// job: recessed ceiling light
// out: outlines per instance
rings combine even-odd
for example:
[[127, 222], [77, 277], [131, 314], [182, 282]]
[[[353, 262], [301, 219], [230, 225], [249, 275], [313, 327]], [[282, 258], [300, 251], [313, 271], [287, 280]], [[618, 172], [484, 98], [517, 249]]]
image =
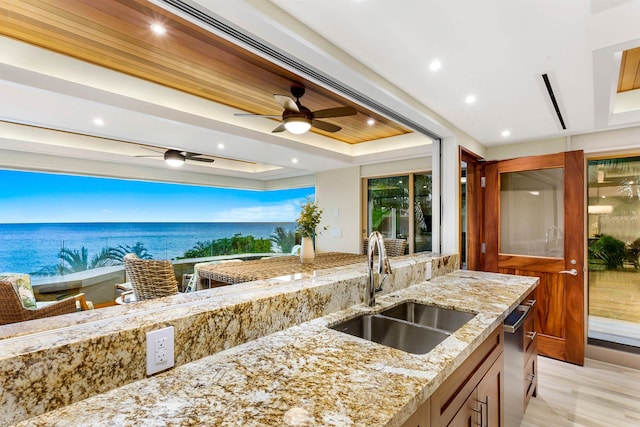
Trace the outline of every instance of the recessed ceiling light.
[[294, 164], [298, 162], [298, 159], [296, 158], [292, 158], [292, 163], [294, 163]]
[[153, 32], [157, 35], [163, 35], [167, 33], [166, 27], [159, 23], [153, 23], [150, 27]]
[[224, 147], [225, 147], [223, 143], [219, 143], [217, 146], [218, 149], [224, 149]]
[[466, 103], [468, 104], [472, 104], [476, 102], [476, 96], [474, 95], [468, 95], [465, 100]]
[[509, 130], [505, 130], [500, 134], [504, 137], [507, 137], [511, 135], [511, 132]]
[[105, 123], [103, 119], [101, 118], [95, 118], [93, 121], [93, 123], [97, 126], [103, 126]]
[[367, 121], [367, 124], [371, 126], [375, 124], [375, 120], [373, 118], [369, 118]]
[[442, 65], [441, 61], [438, 59], [434, 59], [429, 65], [430, 70], [433, 71], [438, 71], [440, 68], [441, 70]]

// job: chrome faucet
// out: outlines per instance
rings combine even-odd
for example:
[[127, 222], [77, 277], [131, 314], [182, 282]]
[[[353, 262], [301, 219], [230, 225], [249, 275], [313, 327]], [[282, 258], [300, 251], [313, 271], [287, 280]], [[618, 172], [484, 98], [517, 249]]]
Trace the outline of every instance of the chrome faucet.
[[[382, 291], [382, 286], [387, 274], [392, 274], [392, 272], [386, 252], [382, 235], [377, 231], [373, 231], [368, 238], [368, 247], [367, 251], [368, 259], [368, 280], [365, 295], [365, 303], [370, 307], [374, 307], [376, 303], [375, 298], [375, 293]], [[377, 270], [378, 274], [384, 274], [384, 276], [378, 287], [375, 286], [375, 276], [373, 271], [374, 257], [374, 248], [377, 248], [378, 252], [378, 265]]]

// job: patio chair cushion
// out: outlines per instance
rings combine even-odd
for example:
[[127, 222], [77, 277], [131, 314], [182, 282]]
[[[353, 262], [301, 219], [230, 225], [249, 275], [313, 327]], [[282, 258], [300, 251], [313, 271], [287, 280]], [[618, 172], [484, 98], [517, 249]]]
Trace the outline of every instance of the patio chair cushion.
[[34, 294], [30, 280], [29, 274], [17, 273], [0, 273], [0, 281], [6, 281], [12, 283], [13, 286], [18, 294], [24, 308], [31, 309], [37, 308], [36, 300]]

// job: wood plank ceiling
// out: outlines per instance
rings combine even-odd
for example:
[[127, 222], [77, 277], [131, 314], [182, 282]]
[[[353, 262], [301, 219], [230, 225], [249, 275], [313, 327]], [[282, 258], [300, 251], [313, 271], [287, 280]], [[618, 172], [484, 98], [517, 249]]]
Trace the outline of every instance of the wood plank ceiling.
[[621, 62], [619, 79], [617, 93], [638, 89], [640, 88], [640, 47], [632, 49], [623, 52]]
[[[295, 84], [305, 86], [306, 92], [300, 103], [313, 111], [345, 105], [353, 106], [359, 112], [355, 116], [327, 119], [322, 119], [342, 127], [342, 131], [331, 133], [313, 129], [317, 133], [350, 144], [355, 144], [410, 133], [408, 129], [227, 41], [188, 21], [176, 16], [145, 0], [66, 0], [0, 1], [0, 34], [101, 66], [198, 96], [251, 113], [277, 115], [282, 114], [282, 109], [273, 98], [273, 94], [290, 95], [290, 87]], [[162, 23], [168, 31], [164, 36], [155, 35], [150, 29], [151, 23]], [[367, 124], [369, 117], [376, 121], [373, 126]], [[246, 120], [267, 120], [262, 118], [246, 118]], [[274, 129], [280, 121], [274, 120]]]

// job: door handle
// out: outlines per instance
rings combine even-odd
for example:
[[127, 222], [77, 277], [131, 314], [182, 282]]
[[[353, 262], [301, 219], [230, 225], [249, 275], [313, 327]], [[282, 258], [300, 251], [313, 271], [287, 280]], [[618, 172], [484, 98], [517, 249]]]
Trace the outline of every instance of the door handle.
[[572, 276], [577, 276], [578, 274], [577, 270], [574, 268], [570, 270], [565, 270], [559, 271], [559, 274], [568, 274]]

